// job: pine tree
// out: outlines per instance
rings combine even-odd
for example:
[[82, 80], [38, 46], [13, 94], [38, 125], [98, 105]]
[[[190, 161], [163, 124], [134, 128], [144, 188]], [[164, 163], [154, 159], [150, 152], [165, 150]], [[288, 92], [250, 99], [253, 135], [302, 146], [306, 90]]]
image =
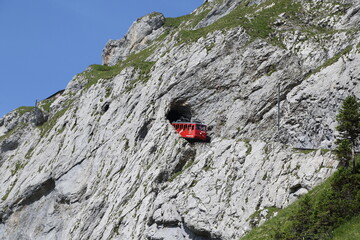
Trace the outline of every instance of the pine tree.
[[360, 104], [355, 96], [348, 96], [343, 102], [338, 114], [336, 118], [338, 125], [336, 129], [340, 134], [340, 135], [336, 142], [337, 147], [336, 150], [336, 154], [341, 164], [346, 167], [348, 167], [351, 161], [352, 163], [353, 171], [355, 171], [355, 149], [359, 140], [360, 136]]

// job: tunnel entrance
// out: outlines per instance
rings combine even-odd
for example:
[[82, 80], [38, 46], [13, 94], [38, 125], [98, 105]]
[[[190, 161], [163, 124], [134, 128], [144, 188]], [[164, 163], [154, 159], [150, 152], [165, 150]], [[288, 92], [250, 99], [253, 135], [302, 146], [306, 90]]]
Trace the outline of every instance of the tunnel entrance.
[[178, 121], [191, 121], [192, 116], [191, 112], [191, 108], [190, 106], [185, 104], [182, 102], [176, 102], [172, 104], [171, 103], [170, 109], [167, 114], [166, 117], [170, 122], [170, 123]]
[[183, 101], [173, 102], [170, 107], [166, 115], [166, 117], [180, 135], [190, 143], [200, 142], [204, 142], [209, 143], [211, 139], [210, 137], [206, 135], [206, 125], [198, 120], [193, 119], [192, 110], [190, 106]]

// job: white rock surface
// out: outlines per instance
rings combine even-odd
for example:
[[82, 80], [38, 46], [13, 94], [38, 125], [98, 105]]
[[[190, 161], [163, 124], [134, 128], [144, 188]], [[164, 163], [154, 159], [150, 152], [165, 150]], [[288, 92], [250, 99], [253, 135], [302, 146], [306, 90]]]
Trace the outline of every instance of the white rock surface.
[[[125, 67], [113, 78], [100, 80], [91, 85], [85, 74], [76, 75], [61, 96], [52, 103], [47, 121], [36, 127], [32, 120], [33, 112], [20, 116], [15, 112], [5, 115], [0, 121], [0, 239], [199, 239], [238, 239], [252, 228], [266, 220], [269, 208], [283, 208], [329, 177], [336, 170], [337, 162], [331, 152], [320, 149], [332, 149], [334, 141], [337, 111], [343, 99], [350, 94], [360, 97], [360, 69], [359, 31], [349, 29], [357, 25], [356, 1], [347, 1], [353, 4], [341, 18], [343, 22], [333, 22], [320, 17], [310, 20], [316, 22], [323, 20], [332, 27], [341, 30], [333, 34], [310, 36], [303, 32], [284, 31], [281, 39], [285, 48], [273, 45], [262, 39], [253, 39], [240, 27], [210, 33], [194, 42], [176, 44], [176, 30], [166, 37], [161, 44], [145, 43], [143, 39], [150, 39], [165, 31], [163, 26], [150, 27], [153, 32], [141, 33], [143, 19], [133, 25], [125, 39], [119, 40], [127, 44], [113, 48], [106, 46], [106, 63], [112, 65], [119, 59], [148, 46], [155, 48], [148, 61], [155, 62], [147, 79], [140, 80], [143, 73], [134, 67]], [[181, 138], [167, 119], [170, 112], [199, 119], [209, 126], [210, 143], [191, 143]], [[219, 12], [224, 13], [235, 7], [238, 1], [223, 1]], [[279, 132], [277, 128], [277, 96], [279, 83], [281, 115]], [[161, 14], [144, 17], [149, 20], [154, 17], [162, 19]], [[295, 148], [319, 149], [304, 152]], [[216, 13], [217, 1], [211, 1], [213, 5]]]

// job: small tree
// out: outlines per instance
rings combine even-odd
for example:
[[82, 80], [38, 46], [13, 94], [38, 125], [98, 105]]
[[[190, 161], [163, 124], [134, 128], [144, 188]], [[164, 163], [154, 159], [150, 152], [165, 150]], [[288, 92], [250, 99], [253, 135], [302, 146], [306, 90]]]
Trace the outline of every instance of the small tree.
[[355, 149], [360, 136], [360, 104], [357, 100], [355, 96], [348, 96], [343, 102], [336, 119], [338, 121], [338, 125], [335, 130], [339, 131], [340, 135], [336, 142], [337, 147], [336, 150], [336, 154], [340, 162], [343, 166], [348, 167], [351, 161], [353, 166], [353, 171], [355, 171]]

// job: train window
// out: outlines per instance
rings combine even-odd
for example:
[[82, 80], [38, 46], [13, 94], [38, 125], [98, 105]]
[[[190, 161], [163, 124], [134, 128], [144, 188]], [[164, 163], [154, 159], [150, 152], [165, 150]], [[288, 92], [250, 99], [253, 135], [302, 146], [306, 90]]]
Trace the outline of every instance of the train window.
[[196, 125], [196, 129], [201, 131], [205, 131], [206, 130], [204, 125]]
[[191, 128], [191, 130], [194, 130], [194, 125], [192, 125]]

